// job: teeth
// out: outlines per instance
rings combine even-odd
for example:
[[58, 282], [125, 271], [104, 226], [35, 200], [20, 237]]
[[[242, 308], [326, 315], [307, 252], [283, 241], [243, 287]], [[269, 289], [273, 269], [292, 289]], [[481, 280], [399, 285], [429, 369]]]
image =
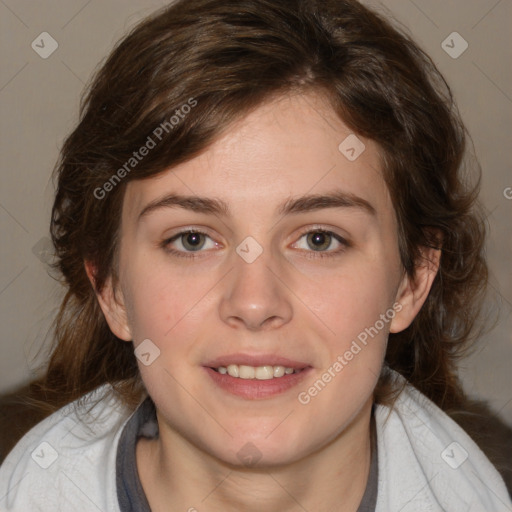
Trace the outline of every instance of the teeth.
[[285, 373], [285, 367], [281, 366], [275, 366], [273, 369], [273, 376], [276, 377], [282, 377]]
[[216, 370], [220, 373], [229, 375], [236, 378], [247, 379], [268, 380], [274, 378], [278, 378], [294, 373], [298, 373], [302, 370], [295, 370], [292, 368], [281, 366], [274, 366], [268, 365], [256, 367], [241, 365], [231, 364], [226, 367], [218, 367]]
[[[255, 368], [253, 367], [241, 365], [238, 368], [238, 374], [239, 378], [246, 379], [254, 379], [255, 375]], [[229, 366], [228, 368], [228, 374], [229, 372]]]
[[227, 372], [230, 376], [235, 377], [240, 377], [239, 372], [239, 366], [237, 365], [232, 364], [227, 366]]

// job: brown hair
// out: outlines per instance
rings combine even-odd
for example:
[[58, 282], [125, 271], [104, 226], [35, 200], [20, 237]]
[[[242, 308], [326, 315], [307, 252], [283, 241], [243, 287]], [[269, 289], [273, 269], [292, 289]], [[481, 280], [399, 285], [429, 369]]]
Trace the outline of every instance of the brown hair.
[[[440, 268], [426, 303], [409, 328], [399, 334], [391, 334], [385, 362], [445, 410], [461, 404], [464, 396], [456, 375], [455, 362], [474, 333], [488, 271], [482, 255], [485, 231], [476, 201], [479, 184], [468, 186], [463, 159], [466, 135], [449, 87], [432, 62], [409, 38], [378, 15], [352, 0], [181, 0], [143, 21], [118, 45], [98, 71], [82, 103], [79, 124], [65, 142], [56, 170], [58, 187], [52, 213], [51, 230], [60, 272], [68, 289], [55, 324], [55, 347], [45, 376], [38, 385], [49, 401], [60, 406], [104, 383], [112, 383], [125, 401], [134, 404], [140, 399], [141, 383], [132, 345], [120, 341], [110, 332], [84, 268], [84, 260], [94, 263], [96, 287], [101, 290], [108, 275], [115, 276], [119, 221], [125, 186], [131, 180], [149, 177], [193, 158], [206, 149], [226, 128], [275, 94], [313, 90], [325, 96], [341, 119], [356, 133], [378, 142], [383, 154], [383, 171], [398, 218], [400, 253], [405, 271], [413, 275], [423, 246], [442, 245]], [[162, 127], [158, 144], [142, 159], [127, 166], [134, 151], [156, 138], [155, 129]], [[376, 401], [389, 401], [389, 385], [383, 376], [375, 391]], [[193, 102], [194, 106], [176, 122], [169, 120]]]

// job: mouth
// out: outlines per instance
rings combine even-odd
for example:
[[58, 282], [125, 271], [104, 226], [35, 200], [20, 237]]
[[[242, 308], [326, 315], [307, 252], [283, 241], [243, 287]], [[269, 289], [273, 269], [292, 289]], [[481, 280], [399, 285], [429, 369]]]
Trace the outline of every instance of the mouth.
[[207, 363], [204, 368], [214, 383], [217, 389], [242, 398], [253, 400], [270, 398], [290, 390], [296, 386], [312, 371], [313, 367], [305, 363], [298, 362], [283, 358], [270, 356], [266, 358], [262, 357], [238, 356], [234, 355]]

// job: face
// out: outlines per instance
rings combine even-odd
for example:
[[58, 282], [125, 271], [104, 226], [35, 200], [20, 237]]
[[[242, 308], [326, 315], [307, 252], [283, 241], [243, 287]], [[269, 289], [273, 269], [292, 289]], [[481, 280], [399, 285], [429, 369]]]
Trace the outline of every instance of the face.
[[200, 156], [150, 179], [129, 182], [124, 201], [120, 235], [119, 284], [114, 302], [105, 291], [99, 299], [113, 332], [137, 347], [142, 378], [157, 407], [161, 431], [220, 460], [239, 465], [247, 455], [270, 465], [292, 462], [307, 456], [340, 436], [371, 403], [371, 396], [381, 369], [389, 331], [399, 331], [409, 324], [419, 307], [399, 262], [396, 218], [382, 174], [378, 147], [371, 141], [358, 137], [365, 147], [354, 146], [352, 134], [324, 100], [314, 95], [285, 96], [264, 104], [236, 124]]

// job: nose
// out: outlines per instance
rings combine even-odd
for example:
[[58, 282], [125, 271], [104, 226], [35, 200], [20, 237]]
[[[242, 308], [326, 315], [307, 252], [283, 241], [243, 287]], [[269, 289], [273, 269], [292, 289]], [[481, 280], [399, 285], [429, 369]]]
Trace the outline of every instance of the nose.
[[225, 288], [221, 299], [219, 313], [222, 320], [233, 328], [245, 328], [253, 331], [265, 329], [274, 329], [286, 324], [291, 320], [293, 313], [291, 298], [292, 293], [286, 284], [286, 277], [282, 268], [272, 261], [268, 253], [264, 251], [255, 261], [249, 262], [245, 260], [237, 254], [234, 257], [234, 268], [228, 275], [224, 284]]

